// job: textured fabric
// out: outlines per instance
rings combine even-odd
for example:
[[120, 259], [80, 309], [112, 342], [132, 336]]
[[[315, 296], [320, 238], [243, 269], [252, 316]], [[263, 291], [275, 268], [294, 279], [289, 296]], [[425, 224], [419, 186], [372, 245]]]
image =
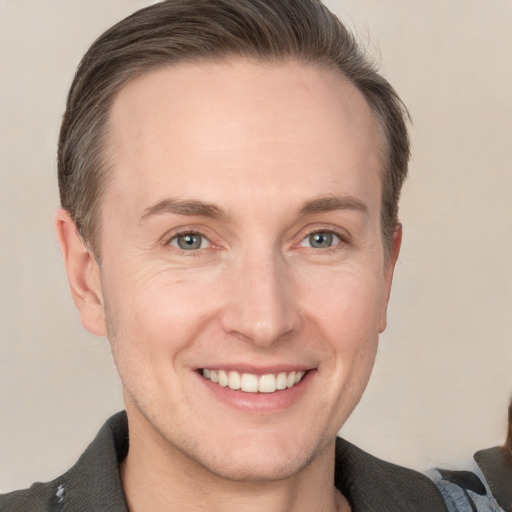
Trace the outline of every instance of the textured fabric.
[[420, 473], [378, 459], [366, 453], [342, 439], [338, 438], [336, 448], [335, 485], [349, 501], [352, 507], [352, 512], [443, 512], [447, 511], [441, 495], [430, 480]]
[[429, 472], [428, 476], [433, 480], [440, 490], [450, 512], [512, 512], [512, 457], [502, 448], [497, 447], [477, 452], [468, 470], [449, 470], [437, 468]]
[[[33, 485], [30, 489], [14, 492], [0, 496], [0, 512], [128, 512], [118, 469], [119, 462], [126, 456], [128, 449], [128, 430], [126, 414], [122, 412], [112, 417], [103, 427], [73, 468], [62, 476], [48, 483]], [[335, 484], [351, 503], [353, 512], [447, 512], [441, 494], [430, 480], [419, 473], [387, 463], [369, 455], [342, 439], [338, 439], [336, 446]]]
[[500, 506], [506, 512], [512, 512], [512, 455], [505, 449], [501, 447], [495, 447], [485, 450], [478, 451], [474, 456], [474, 459], [483, 473], [485, 477], [493, 496]]
[[126, 414], [122, 412], [109, 419], [99, 432], [94, 440], [72, 468], [62, 476], [48, 483], [35, 483], [27, 490], [17, 491], [0, 496], [0, 512], [128, 512], [118, 469], [119, 462], [126, 456], [128, 444], [128, 432]]
[[490, 490], [485, 481], [485, 479], [476, 464], [467, 470], [450, 470], [436, 469], [429, 472], [428, 475], [435, 483], [438, 487], [446, 503], [449, 512], [503, 512], [493, 497]]

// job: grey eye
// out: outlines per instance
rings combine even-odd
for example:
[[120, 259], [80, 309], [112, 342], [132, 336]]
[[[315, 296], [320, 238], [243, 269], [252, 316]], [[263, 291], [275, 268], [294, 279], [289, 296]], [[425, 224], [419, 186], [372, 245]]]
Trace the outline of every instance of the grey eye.
[[202, 235], [198, 233], [186, 233], [175, 236], [170, 242], [170, 246], [171, 245], [180, 249], [188, 251], [201, 249], [207, 246], [208, 242], [206, 238]]
[[334, 233], [326, 231], [319, 232], [313, 233], [306, 237], [301, 244], [303, 246], [307, 246], [318, 249], [324, 249], [329, 248], [334, 245], [341, 241], [338, 235]]

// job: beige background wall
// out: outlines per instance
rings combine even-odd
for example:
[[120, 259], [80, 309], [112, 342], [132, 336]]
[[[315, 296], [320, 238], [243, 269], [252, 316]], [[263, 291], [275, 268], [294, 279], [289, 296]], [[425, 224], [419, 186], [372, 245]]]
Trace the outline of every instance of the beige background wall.
[[[368, 391], [342, 434], [381, 457], [422, 469], [434, 464], [452, 464], [466, 460], [475, 449], [498, 443], [505, 433], [505, 410], [512, 387], [512, 99], [512, 1], [506, 0], [331, 0], [326, 2], [357, 31], [381, 59], [384, 72], [401, 94], [414, 116], [412, 173], [403, 197], [404, 242], [391, 302], [389, 327], [382, 340], [376, 368]], [[117, 19], [152, 2], [144, 0], [0, 0], [0, 490], [6, 491], [39, 480], [51, 479], [71, 465], [109, 414], [121, 408], [121, 393], [106, 341], [92, 337], [81, 328], [71, 300], [52, 229], [52, 213], [58, 205], [55, 166], [55, 142], [66, 93], [77, 62], [92, 40]]]

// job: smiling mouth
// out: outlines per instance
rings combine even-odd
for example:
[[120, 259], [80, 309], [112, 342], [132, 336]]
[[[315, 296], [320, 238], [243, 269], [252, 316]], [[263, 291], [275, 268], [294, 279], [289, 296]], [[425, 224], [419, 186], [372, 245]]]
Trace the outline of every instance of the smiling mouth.
[[199, 373], [205, 378], [222, 387], [227, 387], [233, 390], [237, 390], [248, 393], [272, 393], [294, 387], [301, 381], [307, 372], [303, 371], [282, 372], [275, 374], [270, 374], [258, 375], [247, 373], [240, 373], [236, 371], [214, 370], [204, 368]]

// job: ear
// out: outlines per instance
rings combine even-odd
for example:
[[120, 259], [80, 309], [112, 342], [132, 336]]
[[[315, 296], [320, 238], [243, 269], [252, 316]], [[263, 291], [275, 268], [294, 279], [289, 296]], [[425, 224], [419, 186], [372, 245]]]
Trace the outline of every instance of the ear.
[[387, 308], [390, 296], [395, 266], [398, 259], [402, 241], [402, 225], [397, 222], [393, 235], [391, 246], [389, 249], [389, 253], [385, 262], [384, 279], [384, 294], [385, 292], [383, 307], [381, 314], [381, 319], [379, 332], [382, 333], [385, 329], [387, 325]]
[[82, 325], [91, 333], [100, 336], [106, 336], [106, 327], [104, 309], [104, 304], [101, 286], [100, 268], [93, 254], [87, 248], [79, 235], [75, 224], [66, 210], [60, 208], [55, 215], [54, 225], [60, 249], [64, 262], [73, 299], [79, 313]]

